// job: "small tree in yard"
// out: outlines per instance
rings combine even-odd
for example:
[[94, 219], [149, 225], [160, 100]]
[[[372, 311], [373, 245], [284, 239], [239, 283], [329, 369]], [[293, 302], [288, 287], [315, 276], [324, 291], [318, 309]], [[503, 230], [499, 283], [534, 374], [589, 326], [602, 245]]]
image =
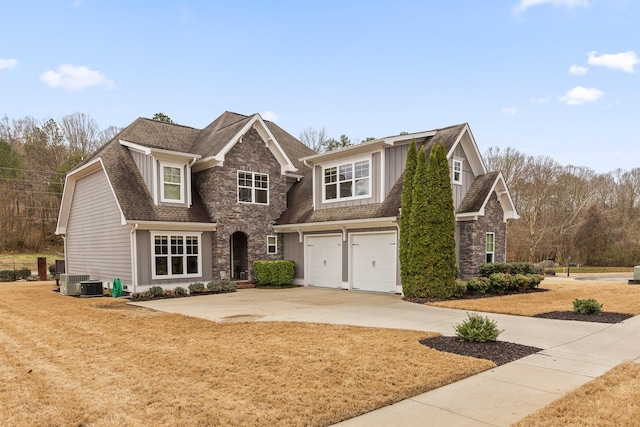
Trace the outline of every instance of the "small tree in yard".
[[426, 195], [427, 199], [425, 216], [428, 224], [428, 230], [424, 238], [428, 239], [427, 254], [424, 260], [425, 292], [431, 297], [450, 298], [454, 292], [456, 273], [455, 240], [455, 218], [450, 177], [450, 170], [444, 145], [442, 141], [431, 150], [427, 175], [427, 188]]
[[[399, 226], [400, 230], [400, 247], [399, 251], [401, 278], [402, 284], [409, 283], [411, 274], [409, 263], [410, 254], [409, 250], [410, 244], [410, 231], [411, 227], [410, 223], [411, 217], [413, 183], [417, 162], [416, 141], [412, 139], [409, 148], [407, 156], [405, 169], [403, 177], [403, 188], [401, 201], [400, 222]], [[404, 294], [407, 295], [408, 290], [403, 290]]]

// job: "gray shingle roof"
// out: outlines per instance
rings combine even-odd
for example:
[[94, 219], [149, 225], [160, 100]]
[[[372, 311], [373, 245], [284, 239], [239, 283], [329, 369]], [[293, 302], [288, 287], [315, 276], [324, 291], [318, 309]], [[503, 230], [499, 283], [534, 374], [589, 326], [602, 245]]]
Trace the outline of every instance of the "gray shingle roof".
[[[393, 217], [398, 215], [400, 211], [403, 176], [398, 179], [382, 203], [363, 205], [350, 207], [313, 210], [312, 181], [311, 171], [307, 168], [305, 178], [290, 189], [288, 196], [288, 209], [276, 223], [280, 225], [325, 222], [346, 221], [356, 219], [367, 219]], [[447, 152], [452, 148], [466, 124], [460, 124], [436, 130], [435, 135], [427, 139], [423, 145], [428, 156], [431, 149], [436, 143], [443, 142]]]
[[[203, 202], [195, 190], [192, 191], [192, 207], [155, 205], [153, 199], [140, 174], [128, 148], [121, 145], [119, 139], [146, 147], [201, 155], [203, 158], [216, 155], [242, 128], [252, 117], [226, 111], [203, 130], [144, 118], [138, 118], [81, 164], [80, 166], [97, 157], [101, 157], [114, 191], [126, 220], [180, 222], [196, 222], [211, 223], [212, 221]], [[291, 161], [298, 167], [300, 173], [305, 172], [298, 159], [315, 153], [274, 123], [264, 121]]]
[[468, 213], [479, 212], [482, 208], [489, 194], [499, 175], [499, 172], [488, 172], [487, 174], [477, 177], [471, 185], [458, 209], [458, 213]]

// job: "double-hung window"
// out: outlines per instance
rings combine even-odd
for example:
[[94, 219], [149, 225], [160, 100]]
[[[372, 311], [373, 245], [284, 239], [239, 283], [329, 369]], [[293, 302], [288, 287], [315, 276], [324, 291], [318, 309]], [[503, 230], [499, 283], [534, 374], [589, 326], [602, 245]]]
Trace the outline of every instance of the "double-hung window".
[[161, 201], [165, 202], [184, 203], [184, 169], [183, 165], [160, 162], [161, 174]]
[[277, 236], [269, 235], [271, 236], [267, 236], [267, 254], [277, 254]]
[[489, 232], [491, 233], [486, 233], [486, 262], [489, 263], [493, 263], [494, 261], [495, 247], [495, 233]]
[[324, 197], [325, 201], [335, 201], [356, 198], [369, 197], [371, 192], [370, 181], [370, 161], [367, 159], [324, 168], [324, 180], [323, 184], [324, 188]]
[[453, 160], [452, 169], [452, 183], [454, 184], [458, 184], [458, 185], [462, 184], [462, 160], [455, 159]]
[[152, 238], [153, 252], [152, 267], [153, 271], [152, 278], [156, 279], [167, 278], [192, 277], [200, 276], [202, 271], [201, 248], [201, 233], [152, 233], [151, 240]]
[[237, 177], [238, 195], [238, 201], [242, 203], [269, 204], [269, 180], [267, 174], [244, 171], [238, 171]]

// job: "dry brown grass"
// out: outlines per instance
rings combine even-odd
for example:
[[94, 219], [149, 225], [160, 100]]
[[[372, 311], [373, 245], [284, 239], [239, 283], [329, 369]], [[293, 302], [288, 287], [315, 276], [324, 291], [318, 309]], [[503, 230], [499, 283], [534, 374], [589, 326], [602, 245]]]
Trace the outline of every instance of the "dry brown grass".
[[570, 426], [603, 426], [633, 427], [638, 425], [640, 418], [640, 365], [633, 362], [626, 362], [614, 368], [602, 376], [595, 379], [522, 420], [513, 426], [517, 427]]
[[183, 426], [240, 425], [328, 425], [446, 384], [495, 366], [491, 362], [438, 352], [418, 343], [418, 339], [437, 334], [361, 327], [292, 323], [220, 323], [128, 306], [119, 300], [63, 297], [54, 292], [52, 283], [23, 283], [0, 283], [0, 424], [10, 426], [137, 426], [160, 425]]
[[486, 312], [529, 316], [554, 311], [573, 311], [573, 300], [593, 298], [603, 305], [604, 311], [622, 313], [634, 315], [640, 314], [640, 285], [628, 285], [627, 283], [602, 280], [572, 280], [564, 278], [546, 277], [539, 287], [549, 291], [487, 298], [456, 300], [428, 303], [435, 306]]

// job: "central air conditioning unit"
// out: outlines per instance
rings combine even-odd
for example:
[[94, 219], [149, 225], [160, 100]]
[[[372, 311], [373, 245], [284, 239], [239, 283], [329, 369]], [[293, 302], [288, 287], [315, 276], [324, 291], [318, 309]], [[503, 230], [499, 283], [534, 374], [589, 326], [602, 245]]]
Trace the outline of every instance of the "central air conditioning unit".
[[103, 297], [103, 289], [101, 281], [95, 281], [88, 280], [80, 282], [80, 297]]
[[89, 275], [69, 274], [60, 274], [60, 294], [70, 296], [80, 296], [80, 283], [83, 281], [87, 281], [91, 278]]

